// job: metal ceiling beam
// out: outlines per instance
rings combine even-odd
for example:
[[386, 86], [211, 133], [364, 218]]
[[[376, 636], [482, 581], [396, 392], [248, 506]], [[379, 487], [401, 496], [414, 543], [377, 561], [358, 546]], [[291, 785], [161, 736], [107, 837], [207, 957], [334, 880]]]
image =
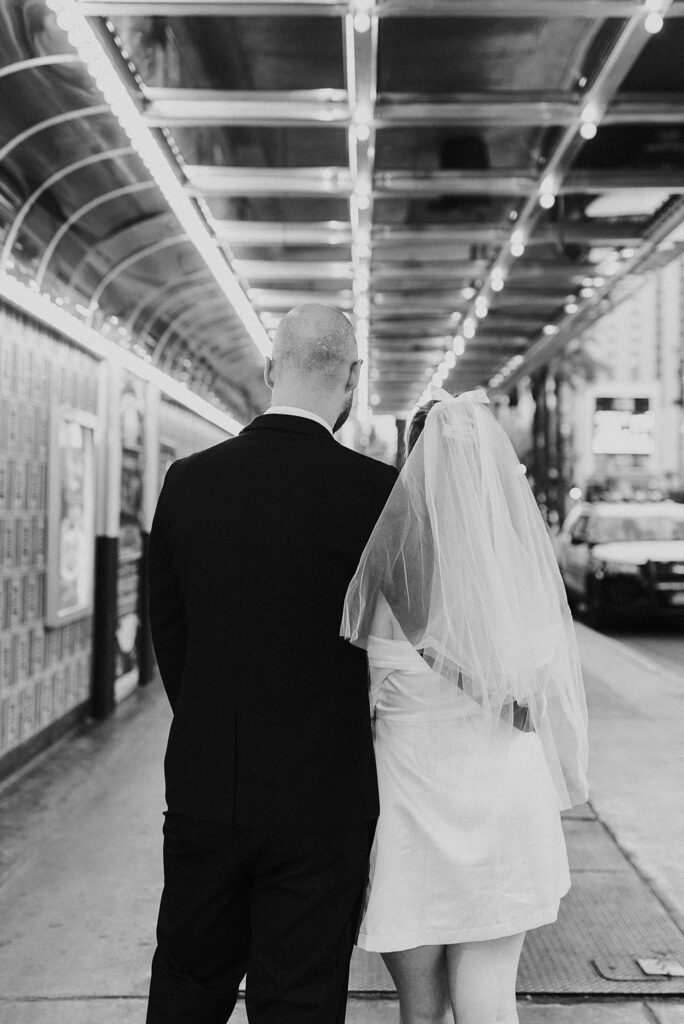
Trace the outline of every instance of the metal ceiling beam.
[[337, 245], [351, 245], [351, 229], [348, 223], [341, 221], [311, 222], [291, 223], [283, 222], [241, 221], [216, 220], [211, 223], [218, 241], [224, 241], [231, 245], [282, 247], [290, 246]]
[[[435, 245], [465, 242], [475, 244], [500, 243], [510, 237], [511, 223], [499, 224], [456, 223], [451, 224], [418, 226], [390, 225], [375, 225], [373, 232], [374, 243], [381, 252], [385, 244], [394, 243], [405, 245]], [[589, 219], [579, 222], [558, 222], [554, 224], [545, 223], [536, 228], [534, 235], [528, 242], [528, 246], [558, 242], [595, 243], [608, 246], [636, 246], [641, 240], [641, 234], [635, 231], [633, 224]]]
[[383, 364], [391, 363], [392, 365], [402, 363], [406, 364], [417, 363], [426, 363], [429, 356], [439, 353], [443, 353], [446, 347], [444, 344], [426, 348], [416, 352], [410, 350], [406, 351], [397, 350], [387, 351], [379, 347], [375, 348], [370, 362], [374, 366], [379, 366]]
[[157, 183], [152, 181], [135, 182], [109, 191], [81, 205], [62, 223], [49, 242], [44, 251], [39, 265], [35, 275], [36, 284], [40, 290], [44, 278], [55, 251], [63, 238], [75, 224], [93, 210], [115, 199], [145, 191], [158, 188]]
[[267, 311], [287, 311], [295, 306], [305, 303], [316, 302], [349, 311], [353, 305], [353, 294], [351, 290], [325, 292], [318, 291], [285, 290], [281, 289], [275, 290], [249, 288], [248, 297], [258, 312]]
[[596, 193], [641, 190], [645, 189], [664, 190], [680, 194], [684, 192], [684, 176], [680, 169], [659, 168], [652, 170], [627, 170], [623, 171], [603, 170], [593, 170], [571, 171], [565, 177], [559, 189], [559, 193]]
[[506, 281], [506, 288], [511, 289], [524, 282], [532, 282], [538, 284], [548, 281], [548, 287], [552, 288], [560, 285], [567, 280], [570, 284], [574, 281], [586, 277], [598, 276], [599, 272], [597, 266], [590, 262], [576, 263], [556, 263], [548, 261], [526, 259], [517, 262], [513, 265]]
[[272, 260], [238, 260], [233, 261], [234, 272], [241, 278], [250, 281], [307, 281], [350, 280], [353, 276], [354, 269], [351, 261], [301, 260], [282, 261]]
[[159, 252], [188, 242], [188, 236], [184, 233], [163, 238], [132, 253], [111, 267], [98, 283], [92, 291], [88, 308], [89, 314], [88, 321], [91, 322], [99, 305], [100, 300], [105, 291], [118, 276], [137, 263]]
[[225, 309], [230, 309], [230, 305], [225, 296], [221, 295], [197, 306], [186, 307], [178, 312], [169, 322], [164, 330], [156, 340], [152, 354], [153, 363], [167, 369], [173, 365], [173, 360], [178, 354], [178, 345], [174, 351], [170, 343], [175, 336], [181, 346], [187, 343], [186, 334], [179, 328], [189, 319], [194, 319], [199, 324], [199, 317], [218, 308]]
[[504, 172], [500, 170], [454, 171], [416, 171], [400, 169], [380, 171], [376, 172], [374, 185], [376, 196], [388, 195], [407, 196], [471, 195], [515, 197], [531, 195], [535, 190], [537, 183], [537, 176], [531, 173], [525, 168], [512, 168]]
[[185, 88], [149, 88], [144, 90], [145, 103], [144, 118], [151, 127], [237, 124], [262, 126], [316, 124], [331, 126], [347, 124], [350, 117], [347, 90], [321, 88], [308, 90], [278, 91], [231, 91]]
[[[581, 93], [556, 95], [515, 93], [507, 94], [463, 94], [453, 98], [443, 97], [438, 100], [427, 96], [385, 93], [378, 102], [375, 124], [378, 129], [398, 125], [419, 127], [435, 125], [489, 127], [535, 127], [566, 126], [575, 124], [582, 113], [584, 102]], [[614, 125], [680, 123], [684, 120], [684, 111], [679, 94], [630, 94], [614, 99], [602, 118], [602, 125]]]
[[122, 226], [118, 221], [112, 230], [101, 236], [93, 239], [91, 244], [76, 263], [72, 264], [68, 281], [69, 289], [77, 290], [77, 283], [88, 271], [97, 273], [104, 264], [103, 275], [120, 252], [132, 252], [136, 246], [142, 244], [141, 234], [149, 228], [161, 230], [154, 237], [162, 237], [165, 232], [171, 229], [175, 222], [172, 211], [166, 207], [132, 221], [125, 221]]
[[61, 54], [50, 54], [29, 58], [11, 63], [0, 67], [0, 79], [8, 77], [14, 74], [36, 69], [58, 65], [80, 63], [80, 57], [75, 53], [63, 53]]
[[[417, 10], [415, 0], [378, 0], [373, 12], [381, 17], [403, 16], [489, 18], [580, 18], [597, 19], [630, 17], [643, 8], [641, 0], [556, 0], [552, 3], [547, 0], [489, 0], [484, 12], [481, 0], [424, 0]], [[87, 16], [100, 17], [124, 15], [133, 16], [174, 16], [178, 17], [199, 16], [343, 16], [349, 9], [349, 4], [340, 0], [221, 0], [80, 0], [79, 9]], [[684, 12], [676, 7], [668, 16], [673, 17], [683, 16]]]
[[349, 170], [345, 167], [299, 168], [276, 168], [218, 167], [202, 165], [186, 165], [184, 169], [188, 182], [186, 189], [190, 195], [208, 197], [212, 196], [315, 195], [326, 195], [349, 196], [352, 189], [352, 182]]
[[451, 345], [452, 335], [448, 333], [439, 334], [426, 332], [420, 337], [415, 338], [389, 335], [377, 335], [374, 330], [372, 334], [376, 337], [378, 345], [372, 356], [400, 357], [406, 356], [415, 358], [437, 349], [445, 349]]
[[[350, 196], [354, 181], [348, 169], [339, 167], [301, 168], [218, 167], [190, 165], [185, 168], [189, 194], [207, 196], [254, 195], [325, 195]], [[548, 170], [540, 178], [523, 169], [513, 169], [509, 172], [495, 171], [444, 171], [414, 172], [407, 170], [388, 170], [375, 172], [373, 195], [377, 198], [388, 196], [412, 197], [419, 196], [463, 195], [523, 197], [536, 199], [541, 178], [547, 178]], [[684, 192], [684, 182], [680, 171], [665, 169], [641, 171], [588, 170], [567, 172], [557, 190], [562, 193], [597, 193], [641, 189], [667, 189], [675, 193]]]
[[504, 314], [512, 309], [523, 308], [538, 308], [542, 310], [552, 311], [563, 305], [568, 295], [568, 290], [552, 292], [532, 291], [517, 292], [512, 289], [498, 295], [490, 308], [490, 312], [494, 314]]
[[[422, 0], [417, 11], [416, 0], [376, 0], [376, 13], [383, 17], [397, 16], [489, 18], [583, 18], [587, 19], [628, 18], [645, 9], [641, 0], [545, 0], [488, 0], [485, 9], [481, 0]], [[676, 11], [679, 16], [684, 12]]]
[[[207, 279], [204, 272], [200, 272], [196, 275], [192, 275], [184, 281], [175, 281], [172, 294], [157, 302], [146, 318], [140, 329], [136, 332], [136, 336], [144, 343], [150, 335], [153, 327], [160, 318], [179, 301], [185, 303], [190, 296], [200, 295], [208, 290], [211, 295], [213, 279]], [[131, 328], [134, 328], [137, 317], [134, 313], [130, 319]]]
[[340, 0], [258, 0], [80, 0], [78, 7], [88, 17], [131, 16], [154, 16], [187, 17], [209, 16], [213, 17], [238, 16], [306, 16], [315, 15], [339, 17], [347, 12], [349, 5]]
[[545, 126], [571, 123], [579, 114], [579, 96], [571, 93], [544, 94], [540, 93], [513, 93], [463, 93], [456, 96], [444, 95], [437, 99], [433, 96], [401, 93], [383, 93], [378, 102], [375, 123], [377, 128], [404, 125], [420, 127], [435, 125], [464, 126]]
[[101, 162], [135, 154], [135, 150], [130, 147], [119, 148], [93, 154], [68, 164], [60, 169], [50, 176], [27, 197], [14, 219], [5, 239], [2, 251], [0, 255], [0, 269], [5, 269], [9, 260], [17, 237], [30, 211], [41, 196], [65, 177]]
[[417, 261], [413, 262], [407, 260], [404, 253], [403, 265], [393, 261], [386, 265], [381, 262], [375, 262], [373, 268], [373, 279], [382, 282], [382, 287], [389, 287], [387, 281], [391, 279], [409, 282], [412, 288], [415, 281], [423, 281], [439, 283], [444, 282], [453, 282], [454, 278], [465, 279], [476, 277], [488, 268], [489, 262], [484, 260], [455, 260], [445, 261], [441, 264], [422, 264]]
[[99, 104], [86, 107], [69, 110], [35, 123], [23, 131], [12, 137], [0, 150], [0, 162], [4, 160], [13, 150], [33, 136], [51, 128], [73, 121], [79, 121], [87, 118], [106, 115], [110, 113], [110, 107], [106, 104]]
[[390, 340], [403, 341], [408, 345], [412, 343], [421, 344], [425, 339], [430, 337], [432, 332], [447, 333], [453, 338], [454, 328], [454, 321], [449, 317], [443, 317], [427, 319], [423, 318], [416, 320], [402, 319], [396, 322], [377, 320], [374, 315], [371, 322], [371, 329], [375, 337], [384, 340]]
[[460, 294], [444, 292], [422, 292], [408, 297], [400, 293], [393, 294], [377, 293], [373, 296], [372, 314], [373, 318], [387, 316], [399, 317], [415, 315], [423, 313], [438, 319], [443, 319], [452, 315], [457, 310], [465, 304]]
[[144, 294], [133, 307], [123, 323], [130, 333], [134, 333], [136, 324], [144, 309], [152, 303], [152, 314], [165, 303], [169, 292], [174, 292], [185, 284], [194, 283], [203, 278], [207, 283], [213, 280], [206, 267], [192, 274], [185, 274], [181, 277], [168, 280], [160, 287]]
[[[346, 126], [351, 116], [347, 90], [321, 88], [306, 90], [252, 91], [149, 87], [144, 90], [144, 118], [151, 127], [245, 124], [257, 126], [317, 124], [321, 126]], [[436, 99], [430, 95], [387, 93], [378, 98], [373, 114], [373, 126], [377, 129], [406, 125], [420, 127], [436, 125], [488, 127], [493, 126], [566, 126], [576, 124], [585, 103], [580, 92], [554, 94], [513, 92], [507, 93], [466, 93]], [[613, 99], [602, 120], [603, 125], [677, 123], [684, 121], [684, 109], [678, 94], [629, 94]]]

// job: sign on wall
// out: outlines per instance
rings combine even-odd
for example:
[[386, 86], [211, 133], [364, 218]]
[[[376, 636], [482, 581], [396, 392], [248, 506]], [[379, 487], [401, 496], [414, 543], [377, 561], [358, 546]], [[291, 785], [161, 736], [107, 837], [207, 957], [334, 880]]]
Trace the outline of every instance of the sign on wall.
[[594, 454], [619, 455], [651, 455], [655, 449], [655, 417], [650, 398], [645, 396], [596, 396], [593, 418], [592, 450]]
[[92, 610], [94, 590], [95, 496], [95, 417], [62, 406], [53, 412], [51, 427], [49, 467], [47, 593], [47, 626], [56, 627], [87, 614]]

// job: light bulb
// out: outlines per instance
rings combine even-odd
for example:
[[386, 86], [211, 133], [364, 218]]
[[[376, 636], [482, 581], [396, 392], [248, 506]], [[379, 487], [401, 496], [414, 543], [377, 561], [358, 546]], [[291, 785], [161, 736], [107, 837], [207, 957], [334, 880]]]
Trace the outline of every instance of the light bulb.
[[664, 24], [664, 20], [661, 14], [653, 12], [648, 14], [644, 22], [644, 29], [650, 34], [656, 34], [660, 32]]

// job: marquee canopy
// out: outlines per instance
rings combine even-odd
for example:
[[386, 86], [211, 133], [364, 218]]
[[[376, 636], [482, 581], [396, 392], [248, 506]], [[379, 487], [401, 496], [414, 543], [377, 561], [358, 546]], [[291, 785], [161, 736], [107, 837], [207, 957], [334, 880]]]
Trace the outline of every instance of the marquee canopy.
[[279, 317], [305, 300], [332, 303], [353, 317], [369, 369], [360, 406], [401, 416], [411, 409], [436, 371], [452, 391], [484, 384], [503, 391], [558, 350], [651, 268], [684, 248], [684, 0], [307, 0], [23, 0], [0, 8], [0, 268], [52, 297], [244, 419], [266, 404], [260, 365]]

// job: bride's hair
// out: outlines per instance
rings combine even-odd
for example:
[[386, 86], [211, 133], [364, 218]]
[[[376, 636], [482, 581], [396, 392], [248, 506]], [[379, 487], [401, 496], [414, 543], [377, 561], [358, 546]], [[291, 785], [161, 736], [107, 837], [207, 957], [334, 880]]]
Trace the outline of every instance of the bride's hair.
[[431, 400], [418, 408], [409, 422], [406, 432], [406, 452], [408, 456], [418, 440], [424, 428], [427, 416], [432, 407], [437, 404], [437, 400]]

